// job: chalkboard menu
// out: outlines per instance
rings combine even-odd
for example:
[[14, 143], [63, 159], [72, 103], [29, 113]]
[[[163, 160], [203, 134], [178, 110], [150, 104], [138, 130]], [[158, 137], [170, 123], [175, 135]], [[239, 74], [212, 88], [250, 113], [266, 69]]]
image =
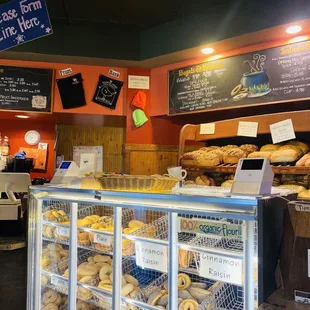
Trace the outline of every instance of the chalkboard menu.
[[13, 111], [40, 112], [51, 113], [52, 110], [54, 70], [50, 69], [4, 66], [0, 65], [0, 110]]
[[254, 105], [276, 103], [290, 101], [297, 101], [310, 99], [310, 40], [305, 42], [297, 43], [232, 57], [194, 65], [170, 71], [169, 74], [169, 114], [191, 113], [219, 109], [227, 109]]

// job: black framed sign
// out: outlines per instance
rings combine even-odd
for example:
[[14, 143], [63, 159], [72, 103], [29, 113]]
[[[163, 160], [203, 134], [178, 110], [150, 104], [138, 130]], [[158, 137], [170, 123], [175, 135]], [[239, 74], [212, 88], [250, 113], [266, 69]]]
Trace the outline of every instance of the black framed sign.
[[299, 101], [310, 98], [310, 41], [301, 42], [231, 57], [203, 63], [169, 71], [169, 115], [194, 113], [215, 110], [235, 108], [239, 108], [254, 105], [260, 105], [284, 102]]
[[33, 112], [52, 113], [53, 94], [54, 84], [54, 69], [47, 69], [24, 67], [17, 67], [0, 65], [0, 110], [11, 111]]

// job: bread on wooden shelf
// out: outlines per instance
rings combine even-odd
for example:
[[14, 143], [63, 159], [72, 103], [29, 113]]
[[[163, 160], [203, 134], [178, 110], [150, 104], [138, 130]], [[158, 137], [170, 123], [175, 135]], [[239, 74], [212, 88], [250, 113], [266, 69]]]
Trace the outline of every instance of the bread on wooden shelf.
[[305, 154], [302, 158], [297, 161], [296, 166], [300, 167], [305, 166], [306, 166], [306, 162], [310, 159], [310, 153], [306, 153], [308, 154]]
[[272, 152], [268, 151], [257, 151], [259, 152], [254, 152], [249, 154], [248, 157], [249, 158], [266, 158], [270, 160]]
[[281, 146], [278, 150], [278, 151], [283, 150], [292, 150], [296, 151], [297, 155], [298, 153], [298, 158], [299, 158], [304, 155], [303, 151], [300, 147], [293, 145], [288, 144]]
[[235, 164], [237, 164], [241, 158], [246, 158], [247, 156], [246, 152], [239, 148], [231, 148], [233, 149], [229, 149], [224, 152], [223, 159], [224, 163]]
[[272, 152], [270, 161], [272, 162], [270, 163], [279, 163], [290, 162], [294, 162], [298, 160], [299, 158], [299, 156], [296, 150], [290, 149], [283, 149], [273, 152]]
[[230, 149], [237, 148], [239, 147], [236, 145], [225, 145], [227, 146], [223, 146], [222, 145], [221, 150], [225, 152], [226, 151]]
[[273, 152], [278, 150], [281, 146], [282, 145], [274, 144], [267, 144], [263, 146], [260, 149], [260, 151], [266, 151]]
[[287, 144], [296, 146], [302, 149], [303, 153], [306, 154], [309, 150], [309, 148], [307, 144], [306, 143], [294, 140], [293, 141], [289, 141]]
[[239, 147], [239, 148], [246, 152], [248, 154], [258, 151], [258, 146], [251, 144], [244, 144]]
[[202, 149], [188, 153], [184, 154], [182, 157], [181, 161], [183, 166], [193, 166], [197, 167], [216, 166], [220, 164], [221, 164], [222, 160], [220, 151], [218, 151], [214, 149], [210, 151], [206, 151], [203, 147]]
[[211, 178], [204, 175], [200, 176], [198, 176], [195, 180], [195, 181], [197, 185], [208, 186], [215, 186], [216, 184], [215, 180]]

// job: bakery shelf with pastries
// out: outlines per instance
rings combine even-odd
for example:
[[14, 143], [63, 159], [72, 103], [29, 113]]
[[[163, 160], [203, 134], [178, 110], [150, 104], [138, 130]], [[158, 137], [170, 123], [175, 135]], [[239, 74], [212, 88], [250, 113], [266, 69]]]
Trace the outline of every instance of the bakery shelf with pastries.
[[[178, 310], [185, 310], [189, 309], [196, 310], [208, 310], [215, 309], [216, 301], [215, 296], [219, 296], [220, 291], [224, 284], [223, 283], [210, 280], [195, 275], [184, 273], [178, 273], [178, 303], [179, 305]], [[168, 309], [169, 290], [168, 285], [168, 276], [164, 273], [163, 275], [151, 283], [134, 298], [158, 309]]]
[[[42, 301], [41, 310], [63, 310], [68, 309], [68, 298], [67, 296], [55, 291], [47, 288], [42, 291]], [[85, 310], [92, 310], [89, 308], [85, 308]]]
[[41, 261], [41, 266], [43, 271], [50, 272], [52, 273], [61, 275], [68, 267], [69, 252], [68, 247], [57, 243], [53, 243], [44, 241], [43, 242]]
[[280, 174], [310, 174], [310, 154], [308, 144], [304, 142], [294, 140], [281, 144], [266, 144], [259, 148], [257, 145], [251, 144], [244, 144], [239, 146], [235, 145], [226, 145], [221, 147], [217, 146], [210, 146], [201, 148], [198, 150], [183, 154], [180, 159], [181, 165], [186, 169], [190, 171], [203, 171], [229, 173], [234, 173], [238, 163], [241, 158], [265, 158], [269, 159], [275, 173]]

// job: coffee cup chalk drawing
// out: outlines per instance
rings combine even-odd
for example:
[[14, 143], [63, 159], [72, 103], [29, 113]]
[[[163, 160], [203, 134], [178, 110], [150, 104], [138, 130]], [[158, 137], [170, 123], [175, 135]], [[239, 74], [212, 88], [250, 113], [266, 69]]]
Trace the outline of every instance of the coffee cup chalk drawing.
[[264, 96], [270, 93], [271, 91], [269, 80], [269, 76], [264, 68], [266, 57], [267, 56], [256, 53], [253, 57], [252, 61], [244, 60], [242, 64], [248, 64], [250, 68], [250, 72], [245, 72], [242, 77], [239, 84], [231, 91], [232, 101], [240, 101], [246, 98], [254, 98]]

